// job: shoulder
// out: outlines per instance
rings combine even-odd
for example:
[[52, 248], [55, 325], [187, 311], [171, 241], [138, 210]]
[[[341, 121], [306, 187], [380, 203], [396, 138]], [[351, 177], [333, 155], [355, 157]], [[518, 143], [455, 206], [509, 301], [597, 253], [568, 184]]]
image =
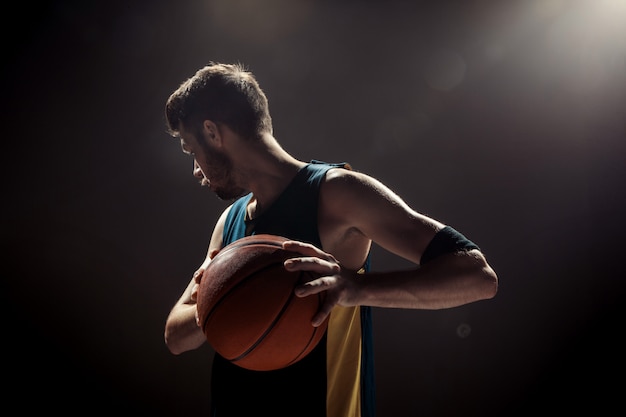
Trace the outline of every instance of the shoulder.
[[350, 199], [353, 200], [368, 200], [366, 199], [381, 197], [387, 194], [392, 194], [391, 190], [378, 180], [370, 175], [347, 168], [332, 168], [327, 171], [323, 184], [322, 191], [324, 195], [340, 200]]
[[231, 210], [233, 206], [232, 204], [225, 209], [219, 217], [216, 223], [211, 237], [210, 246], [210, 250], [214, 250], [219, 249], [223, 246], [223, 236], [227, 217]]
[[223, 230], [225, 222], [235, 203], [233, 203], [226, 207], [225, 209], [221, 214], [218, 219], [215, 227], [216, 231], [219, 228]]
[[372, 176], [352, 170], [340, 168], [331, 168], [327, 173], [320, 189], [320, 206], [326, 215], [333, 218], [341, 218], [345, 222], [351, 224], [362, 222], [371, 222], [378, 212], [385, 209], [392, 200], [397, 204], [402, 204], [400, 199], [388, 188]]
[[437, 221], [419, 213], [405, 202], [396, 192], [376, 178], [367, 174], [344, 169], [330, 169], [327, 174], [320, 193], [320, 199], [323, 209], [330, 213], [340, 217], [364, 230], [369, 229], [375, 224], [385, 224], [390, 228], [397, 230], [411, 226], [400, 223], [404, 221], [413, 222], [420, 227], [425, 224], [429, 228], [441, 225]]
[[338, 166], [332, 167], [327, 171], [323, 182], [326, 187], [335, 187], [339, 188], [349, 186], [360, 185], [370, 177], [366, 175], [353, 170], [348, 164], [346, 167]]

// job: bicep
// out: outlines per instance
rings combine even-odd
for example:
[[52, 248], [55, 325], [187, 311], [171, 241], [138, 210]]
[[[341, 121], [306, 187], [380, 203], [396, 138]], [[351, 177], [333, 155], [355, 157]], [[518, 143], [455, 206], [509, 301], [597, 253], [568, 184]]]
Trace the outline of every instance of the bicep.
[[422, 252], [437, 231], [443, 227], [442, 223], [418, 212], [407, 204], [402, 198], [388, 187], [376, 179], [364, 174], [346, 171], [332, 173], [328, 178], [325, 193], [333, 212], [340, 217], [345, 224], [357, 230], [365, 236], [383, 248], [414, 263], [419, 263]]

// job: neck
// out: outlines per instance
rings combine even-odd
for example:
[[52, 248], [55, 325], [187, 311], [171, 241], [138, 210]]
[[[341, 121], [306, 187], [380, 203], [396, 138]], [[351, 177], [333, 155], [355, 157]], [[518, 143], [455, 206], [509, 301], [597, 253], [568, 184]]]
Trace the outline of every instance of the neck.
[[293, 157], [282, 148], [270, 134], [253, 146], [241, 147], [247, 151], [239, 154], [237, 164], [241, 181], [253, 194], [248, 210], [249, 219], [257, 216], [270, 206], [289, 184], [297, 173], [306, 163]]

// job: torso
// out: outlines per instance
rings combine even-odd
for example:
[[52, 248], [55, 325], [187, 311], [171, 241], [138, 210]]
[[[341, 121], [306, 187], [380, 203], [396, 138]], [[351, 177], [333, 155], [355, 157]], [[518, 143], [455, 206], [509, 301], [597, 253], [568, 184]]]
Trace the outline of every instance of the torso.
[[[329, 183], [328, 179], [340, 177], [345, 171], [339, 168], [332, 168], [326, 173], [326, 178], [320, 188], [318, 212], [318, 230], [321, 243], [321, 249], [332, 254], [341, 264], [350, 269], [357, 270], [363, 266], [367, 258], [371, 245], [371, 240], [352, 226], [346, 213], [346, 204], [341, 198], [342, 194], [341, 187], [334, 183]], [[248, 218], [255, 218], [257, 213], [256, 201], [254, 197], [249, 201], [246, 211]], [[218, 223], [219, 236], [221, 236], [223, 218]], [[223, 244], [218, 243], [216, 249], [220, 248]]]

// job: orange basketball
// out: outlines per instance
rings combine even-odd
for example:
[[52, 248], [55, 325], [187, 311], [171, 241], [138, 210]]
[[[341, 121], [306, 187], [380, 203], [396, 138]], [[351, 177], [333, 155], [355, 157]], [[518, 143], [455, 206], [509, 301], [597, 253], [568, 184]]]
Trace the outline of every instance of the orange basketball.
[[312, 351], [324, 334], [328, 321], [317, 327], [311, 326], [311, 321], [323, 300], [323, 293], [302, 298], [294, 296], [294, 288], [298, 285], [316, 278], [313, 273], [301, 271], [287, 271], [282, 264], [286, 259], [300, 255], [283, 249], [281, 243], [288, 239], [278, 236], [263, 234], [245, 237], [226, 246], [214, 257], [206, 269], [198, 289], [197, 306], [200, 325], [208, 341], [216, 352], [233, 363], [247, 369], [263, 371], [284, 368], [299, 361]]

